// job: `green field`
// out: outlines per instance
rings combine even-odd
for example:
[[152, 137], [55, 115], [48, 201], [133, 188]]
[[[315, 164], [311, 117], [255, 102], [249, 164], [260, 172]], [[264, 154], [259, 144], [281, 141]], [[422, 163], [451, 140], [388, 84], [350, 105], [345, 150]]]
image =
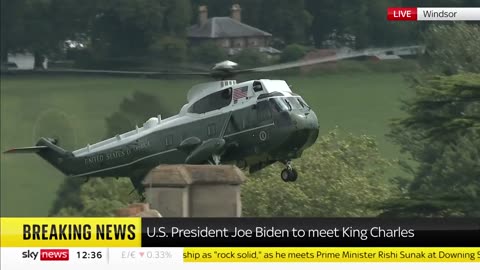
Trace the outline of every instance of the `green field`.
[[[12, 147], [33, 145], [36, 141], [35, 135], [41, 134], [46, 136], [45, 126], [50, 126], [54, 133], [64, 128], [73, 129], [74, 136], [73, 145], [78, 148], [102, 139], [105, 135], [105, 118], [117, 110], [122, 99], [138, 90], [158, 96], [169, 109], [178, 111], [185, 102], [188, 89], [199, 81], [189, 80], [158, 80], [126, 78], [78, 77], [30, 77], [1, 77], [1, 148], [2, 152]], [[319, 119], [322, 134], [338, 126], [340, 130], [374, 136], [378, 140], [383, 154], [388, 158], [395, 158], [399, 156], [398, 149], [387, 141], [384, 135], [388, 130], [388, 120], [401, 114], [399, 99], [407, 94], [407, 86], [400, 73], [354, 73], [345, 75], [336, 74], [312, 77], [297, 76], [285, 78], [297, 93], [301, 94], [316, 112]], [[56, 191], [63, 178], [62, 174], [35, 155], [1, 155], [1, 216], [45, 216], [55, 196]], [[63, 123], [57, 126], [53, 123], [48, 123], [49, 115], [63, 116]]]

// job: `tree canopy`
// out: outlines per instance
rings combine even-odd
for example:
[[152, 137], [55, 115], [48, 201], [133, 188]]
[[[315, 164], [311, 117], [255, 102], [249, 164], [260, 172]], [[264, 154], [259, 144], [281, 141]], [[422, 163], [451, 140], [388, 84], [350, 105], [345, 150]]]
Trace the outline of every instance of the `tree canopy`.
[[407, 215], [446, 216], [454, 215], [465, 216], [480, 216], [480, 166], [478, 166], [480, 159], [480, 75], [467, 73], [450, 76], [435, 76], [431, 78], [420, 80], [414, 83], [415, 96], [405, 103], [404, 109], [407, 113], [407, 117], [397, 120], [393, 123], [391, 136], [395, 142], [401, 146], [402, 150], [410, 154], [415, 165], [405, 165], [412, 179], [403, 181], [409, 182], [407, 191], [402, 198], [393, 201], [388, 205], [390, 215]]
[[[88, 45], [94, 58], [102, 58], [144, 56], [154, 52], [160, 52], [162, 57], [172, 57], [172, 45], [175, 49], [171, 60], [178, 61], [185, 59], [188, 42], [186, 35], [186, 27], [197, 22], [198, 5], [208, 5], [209, 16], [229, 16], [231, 5], [237, 3], [242, 6], [242, 22], [272, 33], [275, 40], [282, 41], [274, 43], [287, 45], [295, 43], [303, 45], [321, 47], [350, 45], [358, 48], [400, 45], [416, 43], [426, 24], [411, 24], [400, 22], [390, 22], [385, 19], [386, 8], [390, 6], [399, 6], [418, 5], [417, 1], [405, 0], [388, 1], [384, 0], [367, 1], [323, 0], [247, 0], [229, 1], [207, 0], [121, 0], [117, 1], [105, 0], [19, 0], [13, 1], [1, 0], [1, 40], [2, 60], [4, 61], [8, 53], [25, 50], [42, 55], [60, 53], [65, 49], [63, 42], [68, 39], [80, 39]], [[449, 1], [428, 1], [431, 6], [459, 6], [472, 4], [467, 0], [453, 0]], [[464, 32], [455, 32], [456, 38]]]
[[386, 204], [386, 215], [405, 216], [480, 216], [480, 81], [478, 53], [480, 51], [478, 25], [450, 24], [448, 25], [433, 25], [425, 34], [426, 48], [427, 52], [424, 71], [420, 74], [411, 77], [412, 96], [405, 100], [403, 109], [407, 116], [393, 121], [390, 136], [410, 158], [403, 166], [408, 176], [398, 177], [406, 191], [399, 197]]
[[385, 178], [385, 172], [392, 164], [380, 156], [375, 139], [364, 135], [341, 134], [338, 130], [334, 130], [320, 137], [316, 143], [303, 154], [301, 161], [295, 164], [301, 178], [294, 183], [279, 183], [279, 173], [282, 168], [276, 165], [249, 176], [249, 179], [242, 189], [243, 216], [277, 217], [282, 216], [311, 217], [358, 217], [377, 216], [380, 212], [377, 206], [397, 192], [395, 186]]

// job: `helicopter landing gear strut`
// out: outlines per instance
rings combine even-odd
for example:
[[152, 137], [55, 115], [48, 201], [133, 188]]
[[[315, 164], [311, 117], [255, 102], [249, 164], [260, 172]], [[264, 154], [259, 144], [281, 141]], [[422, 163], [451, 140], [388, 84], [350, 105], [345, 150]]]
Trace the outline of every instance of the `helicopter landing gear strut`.
[[281, 175], [282, 180], [286, 182], [293, 182], [297, 180], [298, 174], [296, 170], [292, 167], [291, 162], [290, 160], [289, 160], [285, 162], [286, 168], [282, 170]]
[[219, 165], [221, 161], [221, 159], [220, 155], [214, 155], [216, 154], [212, 155], [212, 158], [213, 162], [209, 162], [213, 165]]

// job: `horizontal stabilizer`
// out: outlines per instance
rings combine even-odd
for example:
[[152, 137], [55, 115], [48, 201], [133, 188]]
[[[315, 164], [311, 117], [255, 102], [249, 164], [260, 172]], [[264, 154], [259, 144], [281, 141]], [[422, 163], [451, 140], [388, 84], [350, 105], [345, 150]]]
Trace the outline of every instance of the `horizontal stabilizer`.
[[48, 148], [48, 146], [33, 146], [31, 147], [14, 148], [6, 151], [5, 150], [4, 154], [23, 153], [35, 153], [40, 151], [40, 150]]

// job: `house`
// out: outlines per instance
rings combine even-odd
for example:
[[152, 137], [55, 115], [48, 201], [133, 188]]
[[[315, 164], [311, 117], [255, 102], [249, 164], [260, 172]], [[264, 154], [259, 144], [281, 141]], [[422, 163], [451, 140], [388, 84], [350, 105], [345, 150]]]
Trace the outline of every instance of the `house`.
[[200, 6], [198, 13], [198, 23], [189, 27], [187, 30], [187, 35], [192, 46], [198, 45], [204, 42], [212, 41], [220, 47], [225, 49], [231, 55], [236, 53], [246, 48], [252, 48], [257, 49], [262, 52], [271, 53], [279, 53], [281, 52], [269, 46], [272, 36], [272, 34], [241, 22], [241, 8], [239, 4], [234, 4], [231, 9], [231, 17], [216, 17], [208, 18], [208, 10], [207, 6]]

